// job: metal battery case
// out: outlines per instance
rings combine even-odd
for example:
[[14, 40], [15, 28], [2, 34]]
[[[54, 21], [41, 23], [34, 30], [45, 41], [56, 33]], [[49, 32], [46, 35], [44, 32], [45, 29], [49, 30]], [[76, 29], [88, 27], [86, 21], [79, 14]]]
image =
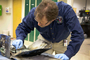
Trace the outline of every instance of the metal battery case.
[[0, 51], [2, 55], [8, 58], [10, 58], [10, 41], [11, 41], [9, 36], [8, 36], [1, 34], [0, 35]]

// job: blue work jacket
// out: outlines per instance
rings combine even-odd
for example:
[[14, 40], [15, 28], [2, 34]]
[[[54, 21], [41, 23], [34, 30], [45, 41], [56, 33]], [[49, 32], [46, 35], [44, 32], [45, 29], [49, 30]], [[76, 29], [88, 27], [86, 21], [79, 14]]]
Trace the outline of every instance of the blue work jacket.
[[34, 27], [36, 27], [36, 28], [45, 39], [53, 43], [55, 42], [57, 43], [64, 39], [66, 39], [69, 35], [71, 31], [71, 40], [72, 40], [69, 44], [66, 51], [65, 52], [66, 55], [70, 58], [76, 54], [80, 48], [81, 45], [84, 39], [84, 36], [83, 31], [76, 15], [71, 6], [63, 2], [56, 2], [57, 5], [59, 10], [59, 13], [56, 19], [57, 20], [55, 20], [49, 25], [43, 28], [42, 28], [38, 26], [38, 22], [34, 20], [36, 19], [33, 18], [35, 18], [34, 14], [36, 7], [31, 9], [31, 10], [28, 14], [19, 25], [16, 30], [16, 33], [17, 39], [20, 39], [24, 41], [25, 37], [26, 39], [27, 34], [31, 32], [33, 29], [34, 31]]

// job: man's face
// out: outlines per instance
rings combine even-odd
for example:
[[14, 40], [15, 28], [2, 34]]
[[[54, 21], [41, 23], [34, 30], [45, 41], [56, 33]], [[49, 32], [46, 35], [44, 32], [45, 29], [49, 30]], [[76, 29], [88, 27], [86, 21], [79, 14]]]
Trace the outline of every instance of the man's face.
[[51, 24], [54, 20], [50, 21], [47, 21], [46, 17], [45, 16], [41, 19], [43, 20], [41, 20], [37, 18], [34, 19], [38, 22], [38, 26], [40, 26], [42, 28], [47, 26]]

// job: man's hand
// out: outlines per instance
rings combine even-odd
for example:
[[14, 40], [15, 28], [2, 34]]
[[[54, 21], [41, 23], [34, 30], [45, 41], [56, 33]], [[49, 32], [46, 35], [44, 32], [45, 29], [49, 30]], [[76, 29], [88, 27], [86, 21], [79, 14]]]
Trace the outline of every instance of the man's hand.
[[57, 54], [53, 57], [58, 58], [64, 60], [69, 60], [69, 58], [64, 54]]
[[12, 43], [12, 44], [16, 49], [20, 49], [23, 45], [23, 41], [20, 39], [16, 40], [15, 39]]

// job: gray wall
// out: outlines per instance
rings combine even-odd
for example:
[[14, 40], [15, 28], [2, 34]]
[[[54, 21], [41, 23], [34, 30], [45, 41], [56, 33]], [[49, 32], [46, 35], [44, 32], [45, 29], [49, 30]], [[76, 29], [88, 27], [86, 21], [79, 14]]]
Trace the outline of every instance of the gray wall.
[[[79, 10], [83, 9], [85, 6], [86, 0], [74, 0], [73, 3], [73, 7], [76, 8], [77, 8], [76, 13], [78, 15]], [[90, 0], [87, 0], [87, 9], [90, 9]]]

